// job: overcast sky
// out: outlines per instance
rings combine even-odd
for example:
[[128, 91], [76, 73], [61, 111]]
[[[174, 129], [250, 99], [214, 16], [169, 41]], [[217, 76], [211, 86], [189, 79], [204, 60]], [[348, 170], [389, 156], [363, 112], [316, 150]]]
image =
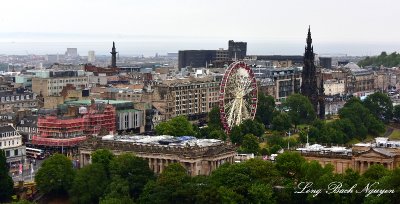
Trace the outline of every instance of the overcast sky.
[[266, 0], [117, 0], [9, 0], [1, 2], [0, 21], [0, 42], [8, 42], [12, 41], [21, 42], [31, 41], [35, 42], [56, 41], [66, 42], [107, 41], [113, 40], [124, 41], [161, 41], [165, 40], [180, 41], [204, 41], [209, 40], [214, 41], [232, 39], [237, 41], [262, 42], [285, 42], [304, 43], [308, 26], [311, 25], [314, 43], [364, 43], [381, 44], [400, 43], [400, 36], [399, 15], [400, 1], [391, 0]]

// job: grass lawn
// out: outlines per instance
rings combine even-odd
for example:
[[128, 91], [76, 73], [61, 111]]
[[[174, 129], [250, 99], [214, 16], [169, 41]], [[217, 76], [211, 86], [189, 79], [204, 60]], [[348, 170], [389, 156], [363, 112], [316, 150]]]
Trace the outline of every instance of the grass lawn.
[[400, 140], [400, 130], [398, 129], [394, 129], [394, 132], [393, 130], [392, 134], [389, 135], [389, 139], [394, 140]]
[[352, 145], [360, 142], [358, 139], [354, 138], [348, 142], [347, 143], [348, 145]]
[[371, 135], [368, 134], [365, 140], [363, 141], [365, 142], [369, 142], [374, 141], [374, 139], [375, 137]]

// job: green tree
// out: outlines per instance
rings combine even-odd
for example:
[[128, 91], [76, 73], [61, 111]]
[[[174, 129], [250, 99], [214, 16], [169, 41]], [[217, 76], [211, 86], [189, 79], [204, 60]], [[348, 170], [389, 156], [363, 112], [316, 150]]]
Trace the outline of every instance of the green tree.
[[103, 194], [107, 185], [108, 185], [108, 181], [106, 172], [104, 168], [101, 164], [95, 163], [97, 164], [91, 164], [84, 167], [78, 171], [73, 181], [72, 186], [70, 191], [71, 199], [74, 203], [98, 203], [100, 198]]
[[71, 187], [75, 174], [72, 163], [67, 157], [61, 154], [55, 154], [44, 161], [41, 167], [38, 171], [35, 177], [35, 181], [40, 192], [47, 194], [53, 194], [51, 193], [60, 194], [66, 194]]
[[259, 203], [257, 204], [266, 203], [275, 203], [275, 201], [273, 198], [273, 190], [271, 185], [262, 183], [256, 183], [252, 185], [251, 186], [249, 190], [249, 199], [251, 202], [252, 203]]
[[260, 138], [265, 132], [265, 130], [264, 125], [254, 120], [251, 120], [249, 119], [244, 121], [239, 125], [243, 136], [247, 134], [252, 134]]
[[363, 102], [366, 108], [368, 108], [371, 113], [376, 117], [386, 122], [388, 122], [392, 119], [393, 115], [393, 104], [391, 100], [388, 95], [380, 92], [375, 92], [375, 93], [368, 96], [367, 97]]
[[276, 159], [276, 166], [278, 170], [282, 173], [282, 175], [288, 178], [300, 178], [302, 175], [302, 166], [305, 162], [305, 160], [299, 153], [295, 152], [285, 152], [283, 153], [278, 155]]
[[100, 203], [105, 204], [128, 204], [133, 203], [133, 200], [130, 198], [129, 183], [128, 181], [118, 176], [114, 176], [111, 182], [108, 186], [106, 190], [105, 196], [100, 200]]
[[176, 117], [171, 119], [171, 120], [164, 122], [161, 123], [155, 127], [156, 133], [160, 135], [164, 135], [181, 136], [191, 136], [195, 135], [195, 133], [193, 129], [193, 126], [188, 120], [185, 116], [178, 116]]
[[290, 118], [293, 125], [297, 128], [297, 125], [305, 123], [305, 124], [309, 124], [316, 119], [316, 114], [310, 101], [308, 98], [300, 94], [293, 94], [292, 96], [291, 94], [283, 104], [284, 109], [288, 109], [288, 114]]
[[9, 171], [7, 167], [7, 165], [5, 153], [4, 151], [0, 149], [0, 203], [10, 201], [11, 197], [13, 194], [13, 187], [14, 187], [12, 178], [9, 175]]
[[186, 170], [183, 166], [177, 163], [173, 163], [166, 167], [164, 171], [160, 174], [159, 178], [155, 182], [151, 181], [147, 183], [142, 194], [139, 199], [139, 203], [188, 203], [194, 203], [195, 199], [193, 190], [193, 186], [191, 184], [191, 179]]
[[358, 62], [358, 65], [362, 67], [369, 66], [380, 66], [382, 65], [386, 67], [395, 67], [400, 65], [400, 54], [394, 52], [389, 55], [385, 52], [383, 52], [378, 56], [366, 57], [365, 59]]
[[273, 134], [266, 137], [268, 145], [271, 147], [275, 145], [284, 146], [285, 144], [285, 142], [282, 135], [280, 133], [276, 132], [273, 133]]
[[208, 114], [208, 127], [209, 127], [214, 130], [214, 129], [216, 130], [223, 129], [223, 128], [220, 117], [220, 112], [219, 107], [213, 107], [211, 111]]
[[113, 159], [110, 164], [110, 169], [111, 177], [113, 178], [117, 176], [123, 178], [129, 182], [129, 190], [131, 197], [137, 198], [139, 196], [147, 182], [154, 179], [154, 174], [152, 170], [150, 170], [149, 166], [147, 161], [141, 158], [135, 156], [131, 154], [122, 154]]
[[242, 136], [243, 134], [241, 128], [238, 126], [233, 126], [231, 129], [231, 131], [229, 135], [230, 141], [235, 144], [239, 144], [239, 146], [242, 142], [243, 137]]
[[[273, 163], [259, 159], [252, 159], [243, 163], [233, 164], [224, 164], [214, 171], [210, 177], [212, 185], [218, 187], [218, 193], [221, 198], [221, 202], [246, 203], [251, 203], [267, 197], [271, 199], [271, 203], [275, 202], [271, 195], [272, 186], [277, 185], [281, 181], [279, 173]], [[266, 192], [259, 194], [263, 189]]]
[[290, 118], [288, 114], [284, 112], [281, 112], [273, 118], [272, 123], [272, 127], [274, 130], [281, 131], [285, 131], [289, 130], [291, 126], [291, 122]]
[[92, 158], [92, 163], [94, 164], [98, 164], [102, 165], [107, 174], [107, 177], [109, 177], [110, 162], [114, 159], [114, 155], [110, 150], [104, 149], [99, 149], [94, 152], [93, 151]]
[[383, 177], [388, 175], [389, 174], [389, 170], [382, 165], [378, 164], [373, 164], [375, 165], [372, 165], [366, 170], [362, 176], [365, 178], [370, 179], [374, 181], [375, 181]]
[[217, 139], [224, 140], [224, 142], [227, 138], [227, 136], [223, 130], [219, 129], [218, 130], [214, 130], [210, 132], [207, 138], [210, 139]]
[[354, 126], [356, 128], [357, 138], [361, 140], [365, 139], [366, 135], [369, 133], [376, 135], [385, 131], [384, 124], [380, 121], [378, 121], [362, 103], [362, 102], [357, 99], [352, 99], [348, 102], [347, 102], [343, 108], [339, 110], [339, 115], [341, 119], [348, 119]]
[[400, 120], [400, 105], [396, 105], [395, 107], [394, 105], [393, 117], [397, 119], [399, 122]]
[[258, 138], [252, 134], [246, 134], [243, 138], [242, 146], [243, 152], [248, 153], [252, 153], [257, 154], [259, 151], [259, 145]]
[[276, 154], [278, 151], [282, 149], [282, 146], [278, 145], [273, 145], [270, 149], [270, 153], [272, 154]]
[[255, 119], [265, 125], [267, 125], [271, 124], [273, 118], [273, 114], [275, 110], [275, 100], [272, 96], [268, 95], [263, 94], [265, 93], [259, 92], [258, 94], [258, 98], [257, 109]]
[[159, 135], [173, 135], [174, 133], [173, 129], [175, 128], [173, 127], [172, 127], [168, 121], [164, 122], [162, 122], [158, 124], [155, 128], [156, 133]]

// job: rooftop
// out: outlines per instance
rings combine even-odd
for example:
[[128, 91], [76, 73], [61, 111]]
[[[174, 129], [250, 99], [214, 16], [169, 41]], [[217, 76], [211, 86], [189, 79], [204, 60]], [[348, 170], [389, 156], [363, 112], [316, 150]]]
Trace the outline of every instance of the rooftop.
[[12, 132], [16, 131], [14, 127], [10, 125], [6, 126], [0, 126], [0, 133]]
[[[131, 101], [115, 100], [101, 100], [97, 99], [96, 98], [95, 103], [103, 103], [107, 104], [108, 103], [112, 105], [120, 104], [131, 103], [133, 102]], [[77, 105], [89, 105], [91, 104], [91, 100], [79, 100], [75, 101], [70, 101], [66, 102], [66, 104]]]
[[102, 141], [115, 141], [129, 143], [143, 144], [158, 145], [165, 146], [186, 147], [195, 146], [202, 147], [213, 146], [218, 145], [224, 143], [223, 141], [215, 139], [198, 139], [192, 136], [185, 136], [177, 137], [166, 135], [154, 136], [132, 135], [116, 136], [112, 135], [102, 136]]

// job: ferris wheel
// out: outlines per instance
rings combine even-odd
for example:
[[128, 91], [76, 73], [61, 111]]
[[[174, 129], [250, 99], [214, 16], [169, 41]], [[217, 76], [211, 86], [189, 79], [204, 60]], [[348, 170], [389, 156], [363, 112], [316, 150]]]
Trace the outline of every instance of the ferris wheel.
[[241, 124], [243, 120], [250, 119], [254, 119], [257, 107], [257, 83], [251, 68], [243, 62], [235, 62], [230, 65], [225, 72], [220, 87], [219, 105], [220, 111], [220, 118], [223, 126], [225, 130], [228, 134], [233, 126]]

